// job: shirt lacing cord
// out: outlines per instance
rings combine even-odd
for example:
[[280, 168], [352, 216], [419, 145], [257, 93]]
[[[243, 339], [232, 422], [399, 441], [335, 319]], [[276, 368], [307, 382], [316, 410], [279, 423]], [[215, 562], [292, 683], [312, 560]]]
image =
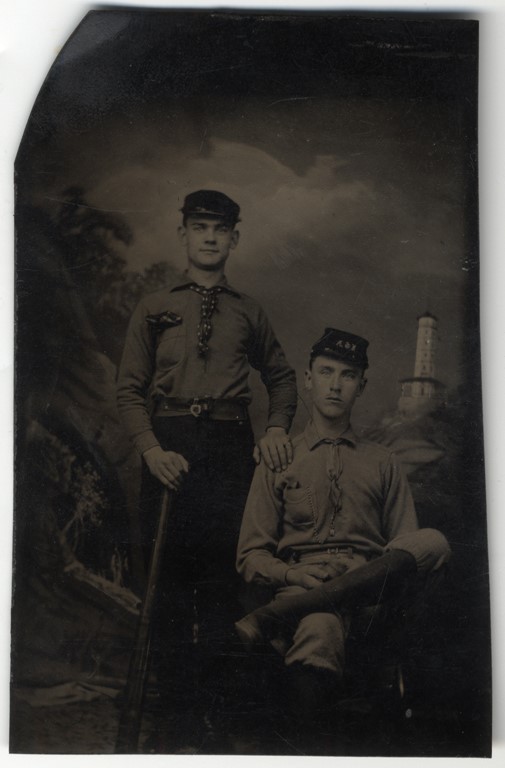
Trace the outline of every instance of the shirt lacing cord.
[[211, 321], [212, 315], [217, 308], [218, 298], [218, 294], [224, 291], [223, 286], [216, 286], [209, 288], [205, 288], [196, 284], [190, 284], [190, 289], [202, 296], [200, 322], [198, 329], [198, 355], [205, 358], [209, 349], [208, 343], [212, 334], [212, 325]]
[[[332, 510], [329, 525], [329, 537], [335, 537], [335, 521], [337, 514], [342, 510], [342, 489], [339, 482], [343, 469], [339, 446], [346, 441], [339, 438], [335, 440], [328, 438], [324, 438], [320, 442], [331, 446], [331, 454], [332, 460], [328, 462], [327, 473], [329, 481], [329, 496], [330, 506]], [[317, 519], [314, 519], [314, 524], [313, 535], [318, 543], [323, 544], [327, 539], [323, 541], [320, 539], [321, 529]]]

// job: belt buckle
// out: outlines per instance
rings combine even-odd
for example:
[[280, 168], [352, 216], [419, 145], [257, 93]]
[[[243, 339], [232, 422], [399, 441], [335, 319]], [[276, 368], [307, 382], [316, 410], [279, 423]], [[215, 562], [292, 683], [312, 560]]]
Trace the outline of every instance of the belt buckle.
[[195, 398], [189, 409], [190, 414], [196, 418], [203, 416], [201, 414], [210, 413], [211, 409], [211, 398]]

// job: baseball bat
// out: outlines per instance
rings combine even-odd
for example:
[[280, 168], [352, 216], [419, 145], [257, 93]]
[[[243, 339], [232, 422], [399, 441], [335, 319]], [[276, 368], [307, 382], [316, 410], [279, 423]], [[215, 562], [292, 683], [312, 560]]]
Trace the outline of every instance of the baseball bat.
[[133, 648], [130, 660], [124, 698], [124, 702], [121, 713], [115, 747], [115, 754], [129, 754], [137, 752], [145, 693], [148, 679], [150, 652], [151, 628], [153, 610], [162, 564], [166, 541], [168, 521], [174, 493], [164, 488], [156, 533], [147, 578], [147, 582], [138, 620]]

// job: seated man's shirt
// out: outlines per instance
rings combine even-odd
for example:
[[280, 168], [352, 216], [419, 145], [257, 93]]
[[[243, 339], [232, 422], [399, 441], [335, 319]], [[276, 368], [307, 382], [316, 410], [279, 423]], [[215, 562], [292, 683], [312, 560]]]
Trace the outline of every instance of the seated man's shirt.
[[237, 569], [246, 581], [266, 584], [276, 587], [284, 585], [291, 555], [349, 547], [368, 557], [380, 556], [389, 542], [398, 535], [417, 531], [418, 523], [409, 486], [392, 452], [385, 447], [358, 439], [350, 427], [338, 440], [320, 438], [313, 423], [309, 422], [303, 433], [293, 440], [294, 456], [292, 464], [282, 473], [273, 473], [262, 462], [256, 470], [244, 513], [238, 547]]

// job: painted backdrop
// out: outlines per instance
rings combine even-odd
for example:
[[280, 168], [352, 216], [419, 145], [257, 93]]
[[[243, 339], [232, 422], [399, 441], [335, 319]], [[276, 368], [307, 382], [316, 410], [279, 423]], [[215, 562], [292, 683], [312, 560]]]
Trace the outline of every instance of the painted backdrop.
[[[398, 449], [411, 478], [422, 524], [440, 527], [453, 545], [455, 585], [447, 596], [452, 610], [435, 666], [425, 674], [436, 693], [444, 737], [420, 739], [412, 754], [488, 754], [490, 725], [488, 584], [482, 450], [478, 314], [477, 185], [477, 24], [463, 21], [308, 14], [265, 14], [113, 10], [90, 12], [57, 57], [34, 106], [16, 159], [17, 305], [17, 480], [13, 655], [14, 699], [11, 740], [16, 751], [53, 751], [34, 726], [33, 707], [116, 694], [121, 687], [142, 585], [143, 566], [136, 513], [139, 465], [122, 430], [115, 408], [115, 377], [129, 315], [142, 292], [155, 289], [185, 264], [176, 235], [184, 195], [198, 188], [217, 188], [241, 205], [240, 244], [229, 260], [228, 280], [261, 301], [298, 376], [300, 400], [294, 431], [303, 426], [309, 404], [302, 385], [308, 350], [326, 325], [347, 329], [370, 339], [369, 385], [356, 411], [356, 429]], [[437, 317], [439, 334], [435, 365], [446, 394], [440, 409], [406, 418], [398, 413], [399, 380], [413, 375], [418, 316], [428, 311]], [[266, 403], [259, 382], [253, 377], [255, 399], [251, 414], [256, 432], [263, 428]], [[86, 730], [74, 751], [93, 751], [94, 742]], [[55, 736], [56, 751], [65, 751], [64, 729]], [[481, 659], [477, 668], [466, 669], [469, 654]]]

